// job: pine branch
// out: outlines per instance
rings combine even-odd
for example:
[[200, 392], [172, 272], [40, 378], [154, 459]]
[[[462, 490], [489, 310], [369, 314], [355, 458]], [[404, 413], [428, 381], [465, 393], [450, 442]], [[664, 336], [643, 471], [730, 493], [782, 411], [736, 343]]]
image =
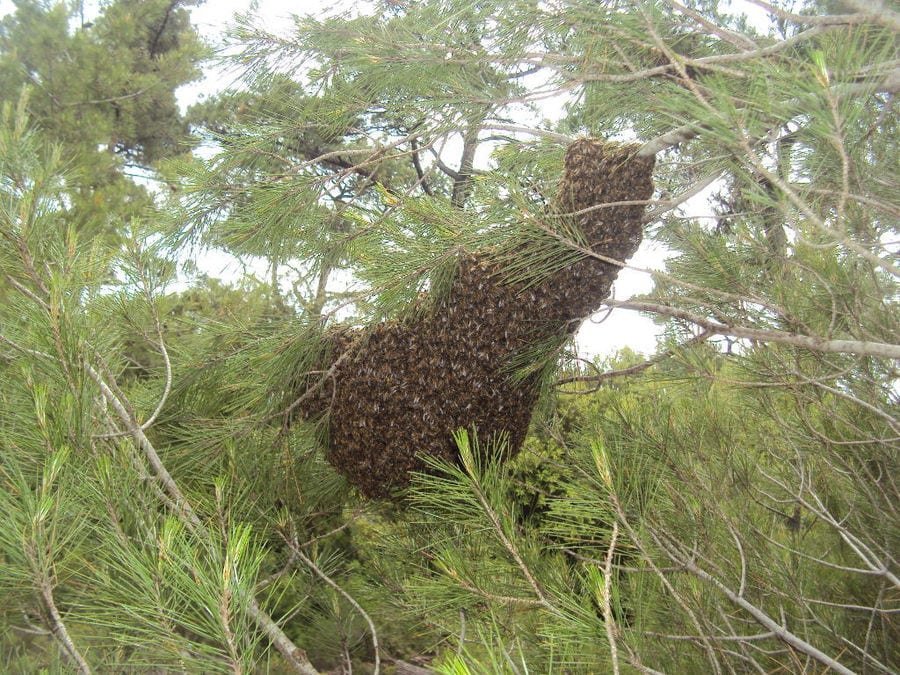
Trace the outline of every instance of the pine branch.
[[[817, 228], [833, 238], [834, 242], [839, 243], [854, 251], [875, 266], [896, 277], [900, 277], [900, 266], [883, 259], [873, 252], [856, 242], [845, 234], [826, 224], [825, 220], [818, 216], [806, 202], [800, 198], [785, 180], [768, 169], [762, 159], [756, 153], [749, 139], [742, 137], [741, 143], [751, 166], [756, 174], [763, 177], [787, 196], [789, 201], [813, 223]], [[896, 90], [900, 92], [900, 67], [892, 73]]]
[[[696, 138], [709, 129], [701, 122], [692, 122], [679, 127], [646, 142], [635, 155], [641, 157], [648, 157]], [[900, 68], [893, 68], [876, 83], [850, 83], [835, 85], [830, 89], [838, 99], [871, 95], [875, 90], [896, 95], [900, 90]], [[817, 93], [811, 93], [804, 96], [779, 103], [779, 107], [789, 110], [803, 111], [807, 103], [811, 100], [815, 100]], [[754, 139], [753, 144], [765, 140], [766, 136]]]
[[421, 163], [418, 144], [416, 138], [412, 137], [410, 140], [411, 153], [412, 161], [418, 177], [418, 181], [426, 195], [433, 197], [434, 193], [428, 183], [424, 172]]
[[166, 345], [157, 305], [153, 301], [149, 280], [142, 267], [141, 272], [141, 278], [145, 300], [151, 309], [157, 340], [158, 350], [164, 361], [165, 375], [164, 388], [156, 407], [152, 414], [141, 426], [141, 430], [147, 430], [155, 422], [162, 410], [170, 394], [173, 376], [171, 362]]
[[53, 594], [53, 586], [46, 572], [41, 575], [39, 586], [42, 598], [50, 615], [50, 622], [53, 635], [62, 645], [65, 651], [75, 662], [79, 671], [85, 675], [91, 675], [93, 671], [74, 643], [56, 606]]
[[[704, 633], [700, 619], [673, 586], [666, 574], [666, 571], [658, 566], [629, 519], [615, 491], [608, 488], [607, 495], [615, 511], [616, 516], [627, 532], [631, 543], [636, 547], [644, 560], [670, 595], [688, 616], [700, 635], [700, 644], [707, 656], [708, 661], [714, 673], [719, 674], [721, 670], [712, 644], [708, 636]], [[675, 560], [680, 564], [682, 561]]]
[[776, 17], [799, 24], [810, 25], [841, 25], [867, 23], [874, 23], [886, 26], [896, 32], [900, 32], [900, 15], [884, 5], [883, 0], [843, 0], [844, 3], [857, 10], [857, 13], [840, 15], [817, 15], [797, 14], [783, 9], [764, 0], [749, 0], [754, 4], [764, 9]]
[[619, 532], [619, 523], [614, 520], [610, 535], [610, 541], [602, 570], [603, 586], [601, 597], [601, 605], [606, 633], [609, 646], [613, 669], [613, 675], [619, 675], [619, 667], [617, 641], [617, 628], [611, 605], [611, 589], [613, 581], [612, 565]]
[[670, 555], [681, 561], [686, 570], [698, 578], [710, 584], [718, 590], [734, 604], [748, 613], [760, 624], [773, 633], [775, 637], [800, 652], [810, 657], [827, 668], [841, 675], [854, 675], [854, 672], [803, 639], [772, 618], [760, 608], [747, 600], [739, 593], [733, 591], [711, 574], [699, 567], [690, 557], [680, 555], [670, 548], [655, 534], [651, 534], [655, 541]]
[[[700, 334], [686, 341], [674, 348], [667, 349], [641, 363], [626, 368], [600, 373], [593, 375], [562, 377], [555, 382], [557, 386], [580, 382], [590, 382], [598, 384], [606, 380], [638, 374], [667, 359], [679, 352], [708, 340], [715, 333], [704, 329]], [[586, 391], [566, 391], [567, 394], [591, 394], [596, 392], [599, 387]]]
[[467, 199], [471, 184], [475, 153], [478, 147], [478, 138], [484, 115], [480, 115], [470, 121], [463, 135], [463, 145], [459, 168], [455, 176], [450, 203], [453, 207], [462, 209]]
[[326, 574], [310, 558], [306, 556], [295, 542], [291, 542], [291, 549], [314, 573], [349, 602], [364, 619], [368, 625], [371, 636], [374, 655], [374, 674], [378, 675], [380, 671], [380, 653], [379, 642], [376, 628], [374, 623], [369, 615], [357, 601], [339, 585]]
[[251, 598], [248, 610], [249, 614], [257, 623], [294, 672], [304, 675], [320, 675], [309, 660], [305, 650], [297, 646], [293, 642], [276, 623], [259, 605], [255, 598]]
[[88, 374], [97, 385], [103, 398], [115, 411], [121, 422], [130, 434], [149, 462], [157, 479], [178, 507], [177, 515], [185, 520], [194, 532], [202, 530], [202, 523], [166, 468], [155, 449], [126, 406], [96, 370], [89, 363], [85, 363], [85, 367]]
[[[102, 396], [115, 411], [122, 424], [130, 434], [153, 468], [156, 478], [164, 487], [178, 508], [176, 515], [194, 532], [205, 539], [209, 536], [188, 500], [183, 495], [161, 460], [155, 449], [126, 407], [98, 373], [88, 362], [84, 364], [89, 375], [99, 388]], [[272, 643], [294, 670], [302, 675], [319, 675], [317, 671], [308, 659], [304, 650], [296, 646], [267, 613], [262, 610], [255, 598], [251, 598], [247, 611], [269, 638]]]
[[684, 320], [699, 326], [709, 333], [739, 338], [792, 345], [822, 353], [853, 354], [895, 359], [900, 359], [900, 345], [868, 341], [829, 339], [776, 330], [758, 329], [722, 323], [682, 309], [657, 303], [633, 301], [621, 301], [609, 299], [604, 303], [610, 307], [617, 307], [658, 314]]
[[541, 604], [547, 609], [554, 613], [559, 612], [547, 598], [531, 571], [524, 561], [516, 547], [507, 535], [498, 515], [485, 494], [474, 464], [474, 457], [468, 434], [464, 432], [454, 433], [454, 438], [459, 446], [462, 460], [471, 481], [471, 486], [482, 509], [489, 519], [496, 535], [504, 547], [513, 559]]

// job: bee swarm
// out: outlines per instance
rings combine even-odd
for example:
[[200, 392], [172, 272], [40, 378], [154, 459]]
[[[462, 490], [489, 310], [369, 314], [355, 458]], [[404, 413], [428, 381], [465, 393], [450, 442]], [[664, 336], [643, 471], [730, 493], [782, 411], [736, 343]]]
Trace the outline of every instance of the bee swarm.
[[[427, 453], [455, 463], [459, 455], [450, 434], [460, 428], [476, 428], [481, 439], [504, 432], [510, 455], [517, 453], [527, 432], [537, 396], [535, 377], [517, 382], [511, 380], [510, 358], [540, 341], [577, 330], [580, 320], [597, 308], [607, 296], [620, 268], [587, 255], [541, 282], [527, 287], [501, 281], [498, 266], [473, 254], [462, 255], [450, 291], [429, 310], [407, 320], [381, 323], [368, 331], [332, 332], [331, 370], [326, 380], [311, 384], [319, 389], [305, 398], [300, 413], [306, 418], [329, 414], [329, 461], [368, 497], [389, 497], [409, 482], [409, 472], [424, 469], [420, 456]], [[634, 254], [642, 240], [643, 202], [652, 195], [653, 157], [634, 157], [637, 146], [614, 145], [593, 139], [574, 141], [565, 152], [565, 170], [553, 208], [557, 214], [573, 213], [592, 252], [623, 262]], [[589, 208], [614, 202], [637, 202], [603, 208]]]

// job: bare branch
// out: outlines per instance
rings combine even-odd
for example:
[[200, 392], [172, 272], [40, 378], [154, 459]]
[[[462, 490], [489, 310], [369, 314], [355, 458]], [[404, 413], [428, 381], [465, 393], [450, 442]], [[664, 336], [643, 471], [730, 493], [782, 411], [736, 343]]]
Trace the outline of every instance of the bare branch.
[[651, 568], [662, 585], [690, 619], [699, 633], [699, 641], [705, 652], [710, 665], [715, 673], [721, 673], [721, 668], [716, 658], [715, 651], [709, 637], [705, 635], [702, 625], [696, 614], [676, 590], [662, 568], [658, 566], [640, 537], [632, 525], [614, 490], [608, 490], [608, 496], [615, 510], [616, 516], [628, 533], [630, 542], [637, 548], [646, 564]]
[[319, 577], [328, 585], [336, 591], [348, 601], [364, 619], [367, 623], [369, 628], [372, 640], [374, 655], [374, 673], [377, 675], [380, 671], [380, 651], [377, 633], [374, 623], [368, 614], [356, 600], [339, 585], [326, 574], [308, 557], [302, 552], [296, 542], [290, 542], [291, 548], [302, 561]]
[[663, 134], [645, 143], [635, 155], [639, 157], [647, 157], [655, 155], [669, 148], [676, 146], [693, 139], [701, 134], [703, 130], [702, 126], [698, 124], [686, 124]]
[[719, 37], [733, 45], [739, 48], [755, 48], [756, 44], [745, 35], [724, 28], [711, 21], [699, 13], [681, 4], [675, 0], [664, 0], [665, 3], [680, 13], [692, 19], [702, 26], [704, 30]]
[[418, 177], [418, 181], [426, 195], [430, 196], [434, 196], [434, 193], [427, 182], [425, 174], [420, 161], [418, 144], [416, 138], [411, 138], [410, 141], [411, 153], [412, 161]]
[[87, 373], [100, 389], [101, 394], [106, 401], [115, 411], [120, 420], [150, 463], [157, 478], [178, 507], [180, 512], [192, 527], [192, 530], [202, 530], [202, 524], [199, 518], [194, 512], [192, 507], [183, 495], [161, 460], [155, 449], [125, 405], [107, 384], [97, 371], [90, 364], [85, 363]]
[[614, 521], [611, 529], [610, 540], [603, 568], [603, 579], [604, 583], [601, 596], [601, 604], [608, 643], [610, 647], [610, 655], [614, 675], [619, 675], [618, 651], [616, 638], [617, 628], [611, 606], [611, 598], [613, 578], [612, 571], [614, 554], [619, 533], [619, 521]]
[[[557, 379], [556, 386], [578, 382], [586, 382], [599, 383], [605, 380], [637, 374], [648, 369], [678, 352], [706, 341], [714, 333], [704, 329], [700, 334], [686, 341], [674, 348], [664, 350], [653, 357], [643, 362], [627, 368], [585, 376], [573, 376]], [[592, 393], [595, 389], [587, 392], [571, 391], [565, 392], [575, 394]]]
[[50, 306], [42, 299], [7, 273], [5, 276], [6, 281], [33, 301], [42, 307], [45, 311], [50, 312]]
[[735, 530], [729, 523], [728, 525], [728, 529], [732, 536], [739, 552], [741, 565], [740, 584], [737, 593], [738, 597], [743, 597], [746, 591], [747, 571], [747, 562], [739, 534]]
[[157, 345], [164, 362], [165, 372], [165, 381], [164, 388], [157, 405], [154, 411], [151, 415], [141, 426], [142, 431], [148, 429], [155, 421], [162, 410], [166, 402], [171, 391], [172, 381], [172, 366], [166, 346], [161, 323], [159, 316], [158, 308], [154, 302], [148, 281], [142, 273], [142, 279], [144, 283], [144, 290], [145, 298], [152, 311], [157, 339], [158, 341]]
[[732, 591], [716, 578], [700, 568], [692, 560], [684, 560], [686, 570], [715, 587], [733, 603], [745, 610], [758, 622], [773, 633], [776, 638], [784, 642], [800, 652], [812, 658], [840, 675], [854, 675], [853, 671], [847, 668], [835, 659], [829, 656], [793, 633], [773, 619], [761, 609]]
[[18, 351], [24, 354], [26, 354], [40, 358], [45, 359], [55, 360], [55, 357], [44, 352], [23, 347], [1, 334], [0, 335], [0, 341]]
[[[707, 639], [719, 642], [734, 642], [755, 641], [771, 639], [777, 636], [772, 632], [767, 632], [758, 634], [750, 635], [709, 636], [703, 636]], [[644, 631], [643, 634], [647, 636], [679, 641], [699, 641], [702, 636], [680, 635], [674, 635], [661, 633], [650, 631]]]
[[863, 408], [880, 417], [887, 422], [894, 431], [900, 433], [900, 422], [895, 418], [883, 410], [847, 392], [837, 388], [829, 386], [823, 383], [804, 376], [799, 371], [794, 371], [794, 375], [802, 380], [834, 395], [845, 399]]
[[[462, 432], [456, 440], [460, 446], [463, 456], [463, 464], [471, 480], [471, 486], [483, 511], [490, 521], [496, 535], [504, 547], [513, 559], [541, 604], [547, 609], [555, 613], [558, 611], [546, 597], [537, 581], [524, 561], [516, 547], [507, 535], [499, 516], [489, 501], [481, 485], [473, 466], [471, 466], [471, 458], [468, 435]], [[469, 457], [469, 462], [464, 458]]]
[[464, 207], [470, 190], [475, 156], [478, 146], [478, 138], [483, 120], [483, 113], [470, 120], [468, 126], [463, 133], [463, 145], [459, 167], [454, 180], [450, 202], [452, 206], [460, 209]]
[[555, 613], [556, 609], [545, 596], [538, 583], [525, 563], [514, 544], [508, 538], [498, 516], [488, 501], [486, 496], [477, 481], [472, 482], [477, 497], [484, 511], [489, 518], [497, 535], [504, 547], [511, 555], [537, 597], [541, 605]]
[[576, 138], [570, 136], [538, 128], [491, 122], [483, 127], [487, 131], [494, 130], [525, 134], [554, 141], [568, 145]]
[[776, 330], [761, 329], [725, 324], [679, 308], [656, 303], [632, 301], [621, 301], [610, 299], [605, 302], [606, 306], [630, 309], [669, 316], [690, 322], [714, 334], [767, 342], [787, 344], [823, 353], [853, 354], [896, 359], [900, 359], [900, 345], [868, 341], [828, 339]]
[[57, 640], [61, 643], [65, 651], [75, 662], [79, 671], [85, 675], [89, 675], [93, 672], [83, 655], [79, 651], [70, 636], [61, 615], [56, 606], [54, 599], [52, 585], [49, 578], [44, 573], [40, 586], [41, 595], [43, 599], [50, 616], [52, 631]]
[[546, 607], [541, 600], [528, 598], [522, 598], [513, 596], [501, 595], [489, 592], [472, 583], [465, 579], [460, 574], [454, 574], [453, 581], [468, 591], [493, 602], [512, 605], [535, 607]]
[[883, 25], [895, 31], [900, 32], [900, 15], [884, 6], [883, 0], [843, 0], [843, 3], [858, 11], [854, 14], [836, 15], [803, 15], [790, 12], [763, 0], [749, 0], [754, 4], [766, 10], [777, 17], [799, 24], [812, 25], [850, 25], [866, 23], [875, 23]]
[[297, 646], [293, 642], [272, 619], [268, 614], [261, 609], [255, 598], [251, 598], [248, 608], [248, 612], [266, 634], [271, 642], [281, 654], [294, 671], [303, 675], [319, 675], [319, 671], [315, 669], [309, 660], [305, 650]]

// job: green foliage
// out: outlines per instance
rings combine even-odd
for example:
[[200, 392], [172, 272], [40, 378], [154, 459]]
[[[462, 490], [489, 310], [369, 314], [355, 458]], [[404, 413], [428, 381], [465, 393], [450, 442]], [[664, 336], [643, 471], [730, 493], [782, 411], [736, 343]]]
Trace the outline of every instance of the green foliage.
[[136, 175], [144, 176], [159, 160], [184, 153], [190, 146], [187, 124], [178, 108], [174, 90], [199, 77], [198, 61], [205, 54], [201, 41], [189, 21], [189, 7], [198, 2], [185, 2], [121, 0], [105, 4], [98, 17], [86, 24], [84, 15], [63, 3], [24, 1], [16, 2], [16, 11], [0, 20], [0, 99], [16, 100], [24, 88], [29, 88], [28, 112], [46, 137], [62, 147], [69, 172], [66, 203], [67, 219], [85, 236], [120, 236], [123, 224], [140, 217], [154, 206], [144, 182], [131, 179]]
[[[3, 274], [16, 292], [2, 310], [0, 469], [3, 521], [0, 527], [2, 649], [10, 669], [23, 671], [52, 666], [59, 659], [81, 665], [87, 657], [98, 670], [187, 667], [215, 670], [245, 668], [260, 661], [260, 634], [248, 610], [262, 575], [278, 571], [278, 553], [269, 546], [280, 526], [264, 515], [277, 512], [279, 495], [271, 486], [284, 475], [278, 456], [268, 451], [279, 428], [244, 430], [243, 440], [199, 445], [200, 427], [187, 428], [163, 412], [180, 359], [205, 343], [210, 327], [239, 311], [242, 320], [251, 321], [247, 308], [253, 307], [263, 325], [272, 315], [264, 294], [231, 296], [212, 283], [206, 301], [200, 289], [182, 295], [166, 318], [160, 313], [170, 299], [161, 295], [170, 273], [144, 240], [135, 238], [125, 251], [100, 242], [85, 248], [72, 228], [61, 228], [67, 175], [59, 168], [59, 151], [26, 125], [24, 113], [6, 107], [0, 137], [4, 191], [0, 252]], [[311, 480], [322, 492], [308, 491], [298, 506], [295, 486], [285, 523], [312, 517], [319, 527], [334, 529], [323, 514], [329, 507], [341, 513], [341, 498], [332, 481]], [[157, 445], [180, 487], [154, 474], [142, 442]], [[145, 436], [123, 433], [117, 427], [116, 405], [133, 426], [168, 420]], [[186, 496], [203, 519], [191, 521], [165, 508]], [[112, 263], [122, 274], [114, 288], [106, 271]], [[27, 650], [19, 639], [22, 629], [34, 635]], [[304, 461], [299, 457], [287, 463], [294, 477]], [[136, 344], [155, 357], [144, 360], [132, 350]], [[311, 475], [323, 474], [321, 463], [311, 462]], [[284, 594], [271, 594], [272, 605]]]
[[[375, 659], [420, 659], [440, 672], [891, 672], [897, 669], [897, 417], [896, 118], [893, 114], [896, 15], [889, 9], [841, 19], [830, 3], [808, 3], [803, 16], [779, 2], [768, 25], [754, 27], [713, 0], [688, 3], [385, 2], [359, 15], [301, 19], [279, 36], [241, 19], [230, 35], [242, 82], [180, 115], [173, 91], [196, 76], [202, 49], [187, 13], [193, 2], [109, 2], [89, 26], [69, 6], [23, 1], [0, 24], [0, 505], [0, 669], [11, 672], [281, 671], [304, 649], [311, 662], [296, 670], [374, 670]], [[479, 446], [476, 429], [458, 431], [459, 464], [430, 463], [398, 505], [364, 503], [323, 458], [328, 420], [299, 421], [295, 414], [304, 381], [325, 376], [336, 324], [367, 325], [422, 311], [449, 286], [459, 250], [476, 251], [500, 267], [499, 281], [536, 282], [586, 254], [579, 229], [551, 212], [566, 140], [577, 133], [656, 143], [658, 195], [646, 233], [670, 255], [646, 297], [618, 303], [653, 313], [664, 333], [650, 362], [628, 350], [585, 365], [552, 339], [521, 355], [510, 371], [542, 373], [547, 395], [521, 455], [506, 462], [503, 445]], [[176, 272], [204, 246], [218, 246], [268, 274], [229, 281], [199, 276], [185, 286]], [[137, 168], [167, 181], [165, 201], [124, 175]], [[682, 200], [712, 185], [714, 212]], [[543, 121], [540, 103], [561, 96], [562, 119]]]
[[[466, 652], [456, 659], [476, 672], [495, 668], [488, 663], [513, 644], [530, 668], [546, 672], [567, 667], [590, 673], [611, 669], [609, 650], [596, 647], [605, 634], [602, 588], [611, 584], [610, 612], [624, 658], [664, 672], [696, 669], [698, 636], [727, 634], [729, 621], [747, 621], [738, 615], [720, 618], [723, 597], [712, 586], [704, 593], [689, 565], [699, 565], [754, 604], [792, 626], [812, 613], [818, 621], [804, 629], [804, 639], [836, 651], [844, 641], [861, 642], [874, 625], [859, 617], [859, 607], [873, 602], [885, 589], [885, 582], [864, 573], [847, 574], [859, 558], [841, 537], [843, 525], [859, 518], [852, 531], [865, 534], [867, 545], [890, 548], [896, 536], [895, 522], [871, 522], [865, 514], [891, 512], [889, 504], [860, 496], [858, 476], [874, 477], [841, 459], [844, 469], [835, 475], [829, 465], [839, 457], [806, 437], [800, 419], [772, 420], [772, 411], [758, 406], [771, 396], [715, 382], [699, 386], [674, 373], [624, 387], [603, 389], [593, 396], [565, 399], [553, 436], [566, 439], [564, 462], [559, 446], [524, 453], [512, 467], [494, 459], [482, 465], [473, 460], [466, 435], [459, 437], [464, 468], [444, 466], [441, 476], [422, 475], [410, 490], [411, 522], [400, 537], [382, 536], [382, 546], [406, 550], [387, 554], [390, 561], [409, 560], [405, 570], [393, 567], [389, 579], [407, 593], [405, 606]], [[804, 398], [789, 404], [790, 393], [776, 405], [780, 414], [819, 415]], [[714, 641], [710, 658], [727, 663], [743, 657]], [[724, 381], [743, 374], [743, 358], [716, 368]], [[760, 663], [773, 669], [779, 662], [777, 641], [770, 635], [767, 647], [774, 656]], [[792, 486], [798, 475], [809, 475], [812, 482], [794, 497]], [[689, 358], [709, 366], [716, 356], [703, 349]], [[863, 446], [890, 464], [883, 445], [873, 442]], [[885, 625], [881, 646], [893, 643], [892, 629]], [[543, 509], [536, 517], [532, 498], [539, 490]], [[844, 514], [840, 530], [824, 513]], [[667, 637], [697, 635], [696, 641], [668, 641]], [[530, 481], [524, 490], [517, 484], [523, 472]], [[890, 662], [890, 649], [872, 657]], [[608, 558], [613, 564], [610, 576], [603, 572]], [[831, 408], [827, 416], [840, 418], [839, 409]], [[886, 474], [872, 484], [885, 487]]]

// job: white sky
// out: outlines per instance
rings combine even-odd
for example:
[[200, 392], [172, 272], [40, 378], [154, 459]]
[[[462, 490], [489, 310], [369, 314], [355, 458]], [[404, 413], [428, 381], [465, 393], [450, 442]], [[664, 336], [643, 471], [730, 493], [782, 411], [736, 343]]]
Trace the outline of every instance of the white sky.
[[[285, 0], [259, 0], [253, 4], [250, 0], [210, 0], [203, 5], [192, 9], [192, 19], [203, 37], [214, 43], [223, 35], [225, 28], [236, 12], [244, 12], [254, 5], [253, 15], [278, 32], [280, 27], [290, 29], [292, 14], [334, 14], [361, 8], [370, 3], [351, 0], [303, 0], [292, 2]], [[577, 338], [579, 355], [586, 358], [610, 353], [624, 346], [649, 354], [655, 350], [658, 327], [648, 319], [632, 311], [616, 310], [609, 316], [597, 315], [585, 323]], [[648, 292], [653, 285], [649, 275], [631, 270], [622, 270], [614, 289], [615, 298], [622, 300], [636, 294]], [[185, 87], [178, 93], [182, 103], [187, 104], [206, 94], [212, 93], [232, 83], [219, 74]], [[226, 277], [240, 275], [240, 270], [223, 256], [212, 253], [205, 258], [196, 261], [199, 267], [210, 275]], [[660, 269], [663, 263], [664, 251], [646, 243], [631, 262], [634, 266]], [[733, 0], [733, 4], [764, 23], [765, 12], [744, 0]], [[84, 0], [84, 13], [88, 17], [97, 10], [98, 0]], [[0, 17], [14, 9], [10, 0], [0, 0]], [[701, 211], [702, 203], [695, 201]]]
[[[579, 356], [589, 358], [610, 353], [625, 346], [649, 354], [655, 351], [658, 328], [653, 322], [635, 312], [617, 309], [611, 315], [599, 314], [584, 324], [576, 339]], [[277, 30], [279, 26], [290, 27], [289, 17], [293, 14], [305, 13], [320, 14], [323, 10], [330, 14], [353, 10], [363, 4], [349, 0], [330, 2], [307, 0], [298, 3], [281, 0], [259, 0], [255, 14], [261, 21]], [[192, 11], [194, 22], [205, 37], [213, 39], [221, 34], [235, 12], [245, 12], [250, 4], [249, 0], [227, 0], [223, 2], [211, 2]], [[648, 292], [653, 286], [649, 275], [630, 270], [622, 270], [614, 289], [617, 299], [625, 299], [635, 294]], [[661, 268], [663, 257], [661, 249], [645, 245], [631, 262], [638, 267]], [[206, 260], [197, 261], [199, 266], [211, 275], [234, 274], [237, 269], [220, 256], [211, 256]], [[229, 84], [226, 80], [220, 85], [207, 81], [184, 89], [185, 99], [189, 100]]]

